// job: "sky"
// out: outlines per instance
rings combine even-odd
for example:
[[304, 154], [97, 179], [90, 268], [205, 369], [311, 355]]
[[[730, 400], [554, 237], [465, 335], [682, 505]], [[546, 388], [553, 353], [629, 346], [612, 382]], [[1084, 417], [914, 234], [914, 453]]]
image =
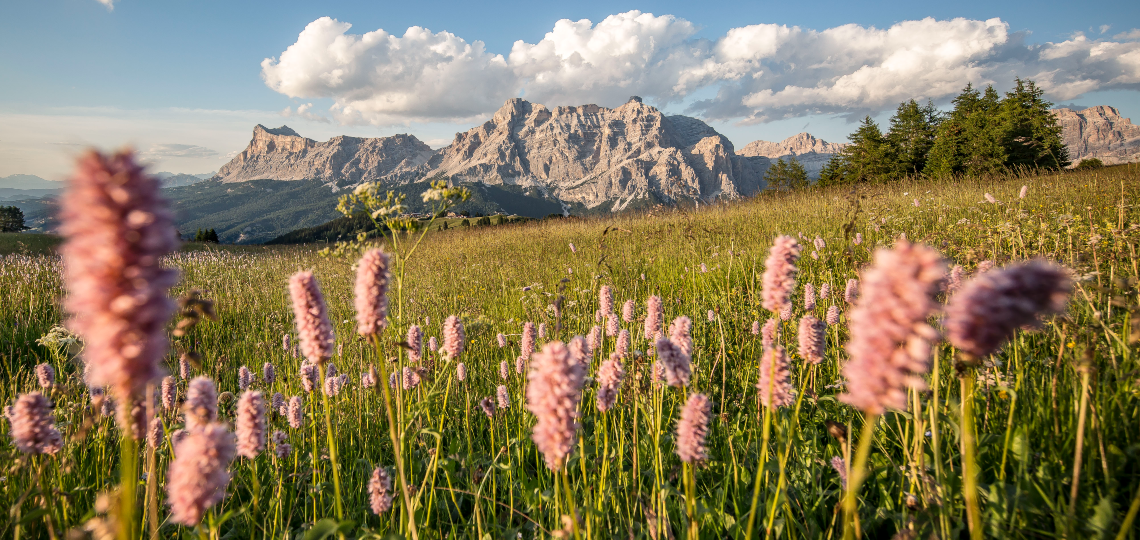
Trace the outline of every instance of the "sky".
[[945, 106], [969, 82], [1007, 91], [1015, 75], [1035, 80], [1055, 104], [1067, 106], [1113, 105], [1140, 124], [1140, 2], [971, 1], [947, 2], [692, 2], [577, 1], [573, 2], [479, 2], [123, 0], [0, 1], [0, 175], [31, 174], [62, 180], [81, 149], [133, 146], [156, 172], [201, 173], [214, 171], [247, 146], [254, 125], [287, 126], [318, 141], [340, 134], [371, 137], [410, 132], [434, 147], [444, 147], [458, 133], [489, 119], [507, 98], [520, 97], [552, 107], [590, 103], [616, 107], [635, 94], [666, 112], [701, 117], [740, 147], [754, 140], [781, 140], [804, 130], [829, 141], [843, 141], [865, 114], [884, 124], [900, 102], [913, 98]]

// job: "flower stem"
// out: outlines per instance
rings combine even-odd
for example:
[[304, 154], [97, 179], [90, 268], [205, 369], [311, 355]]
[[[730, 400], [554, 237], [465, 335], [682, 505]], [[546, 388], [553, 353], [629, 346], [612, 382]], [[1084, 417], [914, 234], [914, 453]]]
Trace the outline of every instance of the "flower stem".
[[378, 336], [372, 335], [372, 342], [376, 350], [381, 374], [380, 380], [376, 382], [381, 388], [384, 398], [389, 427], [389, 433], [393, 446], [405, 510], [408, 520], [409, 531], [413, 540], [418, 540], [418, 533], [415, 522], [414, 511], [406, 478], [402, 456], [402, 445], [392, 406], [392, 398], [388, 383], [388, 367], [381, 348]]
[[861, 533], [857, 530], [857, 508], [858, 494], [861, 486], [867, 475], [866, 467], [878, 415], [867, 413], [864, 419], [864, 423], [854, 461], [850, 469], [850, 476], [843, 502], [844, 518], [844, 540], [849, 540], [861, 537]]
[[1074, 522], [1081, 472], [1083, 448], [1083, 440], [1087, 415], [1088, 402], [1089, 372], [1088, 368], [1080, 368], [1082, 389], [1081, 394], [1076, 439], [1072, 485], [1068, 510], [1068, 526], [1071, 534]]
[[963, 494], [966, 504], [968, 526], [972, 540], [981, 540], [983, 536], [982, 526], [977, 492], [978, 488], [977, 484], [978, 468], [976, 459], [974, 414], [973, 409], [973, 388], [974, 378], [972, 369], [967, 369], [960, 378], [962, 411], [961, 432], [961, 437], [963, 468]]
[[118, 512], [119, 524], [118, 536], [120, 540], [134, 540], [137, 529], [135, 519], [136, 487], [137, 481], [137, 444], [130, 431], [129, 426], [122, 430], [122, 436], [120, 440], [120, 449], [121, 459], [120, 496]]
[[[326, 427], [327, 443], [329, 447], [335, 498], [335, 509], [338, 521], [343, 520], [343, 513], [337, 451], [336, 443], [331, 424], [331, 413], [328, 394], [322, 391], [325, 427]], [[322, 363], [318, 364], [320, 379], [323, 383], [326, 375], [326, 366]]]

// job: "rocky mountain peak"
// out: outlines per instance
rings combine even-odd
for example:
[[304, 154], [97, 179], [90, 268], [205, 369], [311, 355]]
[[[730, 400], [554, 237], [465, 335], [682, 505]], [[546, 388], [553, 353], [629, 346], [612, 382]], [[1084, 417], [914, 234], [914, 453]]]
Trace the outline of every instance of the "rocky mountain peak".
[[1068, 149], [1070, 159], [1075, 164], [1084, 159], [1096, 157], [1106, 164], [1140, 161], [1140, 126], [1133, 125], [1130, 119], [1121, 117], [1118, 110], [1114, 107], [1100, 105], [1077, 111], [1069, 108], [1061, 108], [1052, 110], [1062, 128], [1062, 137]]

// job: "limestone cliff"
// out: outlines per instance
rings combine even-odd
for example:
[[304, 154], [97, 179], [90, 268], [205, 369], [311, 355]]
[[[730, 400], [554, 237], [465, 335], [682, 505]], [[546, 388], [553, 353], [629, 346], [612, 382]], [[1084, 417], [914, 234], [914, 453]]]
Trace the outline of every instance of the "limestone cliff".
[[737, 153], [744, 156], [763, 156], [774, 162], [778, 159], [794, 159], [800, 162], [805, 168], [810, 177], [817, 178], [829, 159], [835, 154], [840, 152], [848, 145], [844, 143], [830, 143], [806, 133], [799, 133], [780, 142], [758, 141], [752, 141]]
[[1111, 164], [1140, 161], [1140, 126], [1133, 125], [1130, 119], [1121, 117], [1117, 109], [1109, 106], [1097, 106], [1077, 111], [1066, 108], [1052, 110], [1062, 128], [1062, 137], [1069, 151], [1069, 157], [1074, 165], [1087, 158], [1097, 158], [1106, 164]]

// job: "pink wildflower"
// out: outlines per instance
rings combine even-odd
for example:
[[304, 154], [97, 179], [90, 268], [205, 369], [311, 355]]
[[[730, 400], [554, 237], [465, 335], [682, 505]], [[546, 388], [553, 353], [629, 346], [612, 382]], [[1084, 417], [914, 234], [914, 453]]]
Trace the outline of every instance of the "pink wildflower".
[[804, 286], [804, 311], [810, 312], [814, 310], [816, 306], [816, 295], [814, 285], [810, 283], [806, 283]]
[[604, 317], [614, 313], [614, 309], [612, 289], [609, 285], [603, 285], [600, 290], [599, 295], [599, 307]]
[[597, 409], [601, 412], [605, 412], [613, 406], [625, 375], [624, 367], [616, 351], [609, 359], [602, 363], [598, 370], [597, 375], [598, 387], [596, 401]]
[[774, 409], [790, 405], [794, 402], [794, 390], [791, 384], [788, 358], [783, 347], [777, 346], [764, 349], [759, 371], [759, 378], [757, 386], [761, 403], [765, 406]]
[[685, 355], [691, 357], [693, 350], [692, 339], [690, 333], [692, 325], [692, 321], [686, 316], [678, 316], [670, 325], [669, 330], [670, 335], [669, 340]]
[[7, 414], [11, 427], [10, 434], [17, 449], [26, 454], [55, 454], [62, 448], [63, 444], [62, 436], [54, 424], [53, 413], [51, 403], [45, 396], [38, 392], [31, 392], [20, 396]]
[[297, 332], [299, 337], [301, 354], [311, 363], [321, 364], [332, 357], [335, 340], [332, 327], [327, 314], [327, 308], [317, 282], [312, 273], [307, 271], [301, 271], [294, 274], [289, 281], [289, 287]]
[[762, 348], [767, 349], [773, 347], [779, 339], [780, 335], [780, 331], [779, 322], [774, 318], [769, 318], [766, 322], [761, 330], [762, 342]]
[[304, 408], [302, 400], [300, 396], [294, 396], [290, 398], [288, 406], [288, 422], [291, 428], [298, 429], [304, 425]]
[[826, 344], [826, 324], [809, 314], [800, 319], [798, 333], [798, 352], [807, 364], [819, 365], [824, 360]]
[[615, 352], [618, 356], [618, 357], [623, 359], [628, 357], [629, 353], [629, 348], [631, 344], [631, 336], [628, 330], [622, 329], [618, 335], [615, 348]]
[[407, 353], [409, 361], [413, 363], [417, 363], [421, 362], [423, 355], [423, 330], [417, 325], [412, 325], [407, 332], [406, 341], [408, 345]]
[[169, 410], [174, 409], [176, 402], [177, 387], [174, 378], [169, 376], [163, 378], [161, 385], [161, 403], [164, 409]]
[[510, 399], [507, 387], [504, 385], [498, 385], [496, 394], [497, 398], [497, 404], [499, 409], [508, 409], [510, 405]]
[[648, 298], [647, 305], [647, 314], [644, 323], [644, 334], [647, 340], [655, 341], [661, 334], [661, 328], [663, 321], [663, 307], [661, 297], [653, 295]]
[[374, 470], [368, 486], [370, 507], [374, 514], [379, 515], [385, 514], [391, 509], [393, 501], [392, 484], [391, 478], [385, 467], [378, 467]]
[[760, 334], [761, 330], [761, 326], [760, 321], [756, 320], [752, 322], [751, 330], [751, 334], [755, 336]]
[[499, 332], [496, 337], [498, 348], [505, 348], [507, 345], [507, 340], [505, 335]]
[[187, 388], [186, 397], [183, 408], [187, 429], [193, 429], [217, 421], [217, 411], [218, 395], [214, 382], [206, 377], [199, 376], [191, 380]]
[[797, 270], [796, 263], [800, 256], [800, 247], [797, 241], [792, 236], [781, 236], [776, 238], [765, 263], [765, 271], [762, 278], [762, 287], [763, 307], [770, 311], [778, 313], [791, 305], [790, 297], [795, 287]]
[[664, 372], [665, 380], [668, 385], [676, 387], [688, 386], [691, 376], [691, 357], [680, 347], [670, 340], [663, 337], [656, 341], [656, 349], [659, 363]]
[[634, 300], [630, 299], [623, 303], [622, 312], [622, 320], [627, 323], [631, 323], [634, 322], [635, 312], [635, 304]]
[[462, 321], [457, 316], [451, 315], [445, 320], [443, 329], [444, 337], [443, 354], [448, 358], [453, 359], [457, 358], [463, 352], [465, 343], [465, 335]]
[[907, 409], [907, 388], [926, 389], [922, 377], [929, 369], [931, 344], [939, 335], [926, 321], [937, 307], [933, 297], [947, 270], [938, 252], [928, 247], [900, 241], [893, 250], [881, 249], [875, 252], [873, 265], [863, 273], [863, 293], [849, 316], [851, 337], [846, 346], [850, 359], [841, 371], [848, 382], [846, 394], [839, 396], [841, 401], [872, 414], [880, 414], [888, 408]]
[[707, 459], [707, 450], [705, 442], [709, 431], [710, 402], [704, 394], [694, 393], [689, 396], [682, 410], [677, 429], [677, 454], [683, 462], [692, 464], [702, 462]]
[[170, 518], [172, 522], [192, 527], [198, 524], [206, 511], [222, 500], [230, 479], [227, 469], [235, 455], [234, 437], [223, 424], [211, 423], [189, 432], [178, 444], [175, 458], [170, 465], [167, 480], [168, 503], [171, 510]]
[[844, 301], [850, 304], [854, 304], [859, 295], [859, 280], [852, 278], [847, 280], [847, 281], [844, 293]]
[[35, 366], [35, 372], [39, 385], [44, 389], [49, 389], [55, 384], [55, 370], [50, 364], [42, 363]]
[[263, 371], [263, 379], [266, 385], [270, 386], [274, 384], [276, 377], [275, 366], [269, 362], [265, 362], [262, 369]]
[[262, 393], [258, 391], [248, 391], [243, 393], [238, 402], [236, 425], [237, 445], [237, 455], [251, 459], [256, 458], [265, 448], [266, 425], [265, 412], [265, 405]]
[[837, 306], [833, 305], [828, 308], [826, 315], [826, 323], [829, 325], [834, 325], [839, 323], [840, 317], [840, 312]]
[[372, 249], [365, 253], [358, 262], [355, 286], [355, 303], [358, 334], [362, 336], [372, 336], [381, 333], [387, 325], [389, 274], [390, 256], [379, 249]]
[[557, 341], [546, 344], [541, 352], [533, 356], [526, 394], [528, 410], [536, 416], [537, 422], [533, 430], [532, 437], [539, 451], [543, 453], [548, 468], [554, 471], [560, 470], [574, 445], [578, 428], [577, 410], [586, 373], [586, 364], [572, 360], [570, 350], [563, 344]]

